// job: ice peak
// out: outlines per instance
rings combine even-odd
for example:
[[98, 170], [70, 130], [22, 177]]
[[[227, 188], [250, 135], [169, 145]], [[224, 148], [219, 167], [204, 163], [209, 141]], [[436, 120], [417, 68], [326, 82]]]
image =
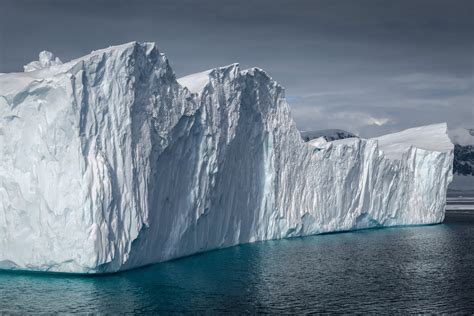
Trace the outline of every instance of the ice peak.
[[38, 70], [51, 67], [51, 66], [60, 65], [62, 64], [62, 61], [57, 57], [55, 57], [53, 53], [45, 50], [39, 53], [39, 60], [37, 61], [33, 61], [24, 66], [24, 70], [25, 72], [29, 72]]
[[[153, 42], [145, 42], [141, 43], [136, 41], [131, 41], [133, 42], [129, 42], [122, 44], [116, 45], [112, 45], [106, 48], [101, 49], [92, 51], [91, 54], [106, 53], [106, 52], [117, 51], [124, 51], [132, 49], [132, 50], [137, 47], [141, 47], [145, 49], [148, 53], [152, 50], [157, 48], [156, 44]], [[88, 55], [81, 57], [84, 58], [88, 56]]]
[[248, 74], [251, 76], [262, 75], [267, 78], [273, 81], [274, 81], [272, 77], [264, 70], [261, 68], [257, 67], [253, 67], [242, 71], [242, 74]]
[[180, 85], [186, 88], [192, 93], [200, 94], [209, 82], [210, 81], [210, 77], [214, 72], [218, 71], [223, 73], [235, 69], [239, 69], [239, 63], [234, 63], [229, 65], [221, 67], [210, 69], [197, 73], [195, 73], [181, 77], [177, 80]]
[[200, 94], [209, 81], [209, 75], [212, 71], [214, 69], [210, 69], [205, 71], [188, 75], [177, 79], [178, 83], [182, 86], [187, 88], [191, 93], [195, 93]]

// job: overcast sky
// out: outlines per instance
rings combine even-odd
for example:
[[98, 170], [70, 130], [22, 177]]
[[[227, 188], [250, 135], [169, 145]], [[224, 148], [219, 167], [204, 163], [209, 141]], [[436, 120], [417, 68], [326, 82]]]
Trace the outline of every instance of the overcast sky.
[[305, 130], [340, 128], [368, 137], [415, 126], [446, 121], [451, 128], [474, 127], [474, 1], [470, 0], [357, 0], [314, 0], [310, 1], [290, 0], [250, 0], [152, 1], [0, 0], [0, 72], [21, 71], [24, 64], [36, 59], [40, 50], [50, 50], [64, 61], [86, 54], [93, 50], [130, 41], [154, 41], [167, 56], [178, 77], [187, 74], [236, 62], [243, 68], [257, 66], [264, 69], [286, 88], [286, 95], [299, 128]]

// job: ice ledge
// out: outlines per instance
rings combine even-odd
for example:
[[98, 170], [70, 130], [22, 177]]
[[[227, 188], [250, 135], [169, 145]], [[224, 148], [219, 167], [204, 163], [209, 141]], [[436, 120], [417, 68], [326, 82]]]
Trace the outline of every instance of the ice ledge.
[[448, 134], [448, 130], [447, 123], [441, 123], [407, 129], [400, 132], [385, 135], [375, 138], [378, 142], [380, 150], [384, 152], [385, 156], [390, 159], [401, 159], [404, 152], [408, 151], [410, 147], [413, 147], [429, 151], [442, 152], [448, 152], [453, 150], [454, 146], [450, 140]]
[[[412, 147], [424, 150], [438, 152], [447, 152], [451, 151], [455, 148], [448, 135], [448, 130], [447, 123], [438, 123], [440, 124], [435, 124], [412, 128], [404, 130], [403, 131], [372, 138], [377, 141], [379, 150], [383, 152], [386, 158], [393, 160], [398, 160], [402, 159], [403, 153], [408, 152]], [[318, 138], [306, 143], [309, 145], [322, 149], [330, 146], [345, 145], [352, 145], [360, 140], [357, 138], [347, 138], [328, 142], [323, 139]]]

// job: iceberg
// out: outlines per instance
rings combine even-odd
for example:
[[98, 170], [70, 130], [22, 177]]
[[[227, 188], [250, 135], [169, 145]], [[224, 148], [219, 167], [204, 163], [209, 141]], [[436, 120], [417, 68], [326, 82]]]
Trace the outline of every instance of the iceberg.
[[242, 70], [235, 64], [176, 79], [167, 59], [154, 44], [134, 42], [101, 50], [63, 64], [50, 53], [42, 53], [38, 62], [30, 63], [23, 73], [0, 74], [0, 268], [7, 269], [76, 273], [103, 273], [116, 272], [223, 247], [252, 242], [366, 228], [439, 223], [443, 221], [447, 187], [452, 178], [453, 146], [448, 138], [446, 124], [431, 125], [373, 139], [350, 138], [313, 145], [304, 142], [291, 117], [283, 88], [264, 71], [257, 68]]

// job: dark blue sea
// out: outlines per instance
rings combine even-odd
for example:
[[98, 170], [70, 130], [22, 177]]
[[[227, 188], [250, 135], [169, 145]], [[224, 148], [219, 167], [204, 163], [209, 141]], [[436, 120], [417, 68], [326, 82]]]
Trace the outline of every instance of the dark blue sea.
[[273, 313], [333, 312], [344, 313], [356, 312], [453, 313], [474, 313], [474, 212], [457, 211], [448, 213], [445, 222], [439, 225], [368, 230], [277, 241], [261, 242], [220, 250], [114, 275], [89, 277], [0, 272], [0, 313], [41, 313], [70, 312], [115, 314], [120, 313], [165, 313], [169, 312], [254, 313], [262, 312]]

